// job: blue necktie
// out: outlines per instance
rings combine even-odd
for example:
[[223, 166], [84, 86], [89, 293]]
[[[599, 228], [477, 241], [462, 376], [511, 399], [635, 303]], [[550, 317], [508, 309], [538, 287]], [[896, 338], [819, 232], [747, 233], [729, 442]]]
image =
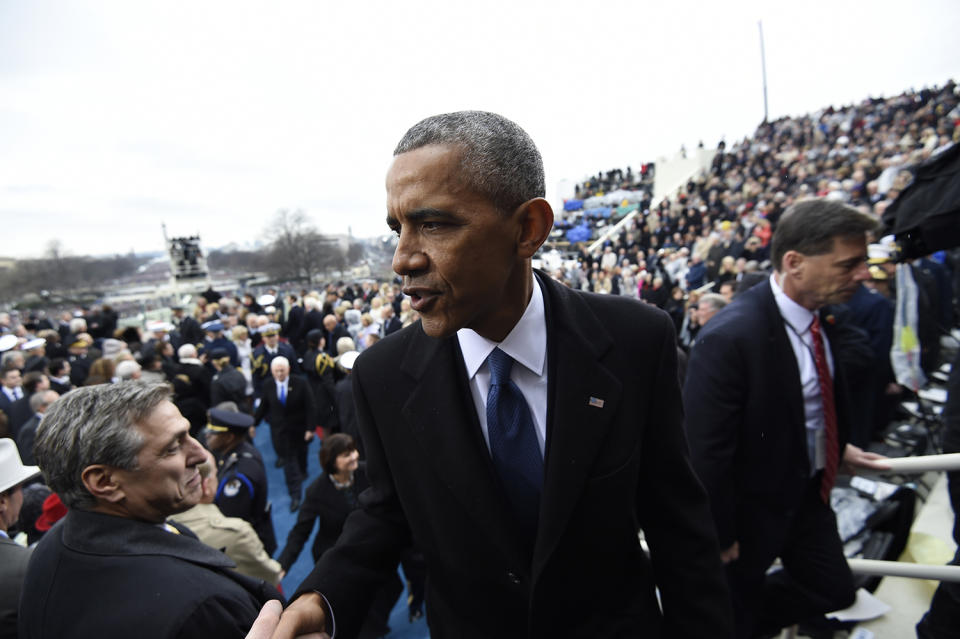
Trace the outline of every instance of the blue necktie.
[[279, 400], [282, 405], [285, 405], [286, 401], [286, 385], [281, 383], [280, 388]]
[[490, 387], [487, 398], [486, 409], [488, 431], [492, 458], [528, 548], [532, 550], [536, 535], [541, 488], [543, 479], [543, 462], [530, 410], [519, 388], [509, 378], [514, 359], [496, 347], [487, 358], [491, 375]]

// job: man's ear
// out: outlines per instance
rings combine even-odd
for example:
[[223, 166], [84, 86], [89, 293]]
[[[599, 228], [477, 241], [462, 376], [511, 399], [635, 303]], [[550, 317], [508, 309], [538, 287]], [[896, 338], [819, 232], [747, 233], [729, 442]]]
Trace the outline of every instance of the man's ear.
[[97, 464], [86, 467], [81, 474], [81, 479], [88, 492], [97, 499], [109, 503], [117, 503], [125, 498], [125, 493], [122, 487], [121, 471], [113, 466]]
[[805, 255], [794, 250], [790, 250], [785, 253], [781, 262], [781, 271], [786, 275], [792, 277], [802, 277], [805, 263]]
[[518, 252], [523, 259], [531, 258], [546, 240], [553, 227], [553, 212], [549, 203], [543, 198], [534, 198], [519, 206], [516, 215], [520, 215], [521, 231], [518, 244]]

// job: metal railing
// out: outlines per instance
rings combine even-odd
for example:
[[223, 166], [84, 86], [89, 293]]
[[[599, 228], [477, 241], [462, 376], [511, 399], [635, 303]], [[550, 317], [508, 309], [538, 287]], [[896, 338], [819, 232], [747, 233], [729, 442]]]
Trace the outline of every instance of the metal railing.
[[[955, 582], [960, 582], [960, 566], [919, 564], [902, 562], [852, 558], [847, 561], [853, 573], [875, 576], [891, 576]], [[886, 459], [882, 461], [890, 468], [883, 470], [870, 470], [871, 474], [883, 475], [890, 474], [960, 471], [960, 453], [944, 454]]]

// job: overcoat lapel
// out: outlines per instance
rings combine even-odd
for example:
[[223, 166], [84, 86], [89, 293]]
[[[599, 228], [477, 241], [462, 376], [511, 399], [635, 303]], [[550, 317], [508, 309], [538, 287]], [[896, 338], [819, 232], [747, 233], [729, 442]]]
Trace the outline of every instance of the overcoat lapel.
[[412, 338], [401, 365], [401, 371], [411, 378], [412, 390], [402, 409], [402, 415], [425, 454], [426, 463], [431, 464], [446, 487], [453, 492], [476, 523], [482, 536], [502, 548], [517, 566], [527, 565], [529, 555], [520, 544], [513, 518], [492, 464], [475, 412], [466, 379], [465, 369], [456, 338], [434, 339], [420, 331]]
[[622, 385], [618, 378], [603, 365], [603, 358], [613, 346], [612, 338], [581, 297], [558, 284], [542, 274], [548, 330], [549, 402], [545, 476], [537, 541], [534, 552], [534, 578], [540, 572], [558, 543], [578, 502], [590, 469], [618, 413], [622, 395]]

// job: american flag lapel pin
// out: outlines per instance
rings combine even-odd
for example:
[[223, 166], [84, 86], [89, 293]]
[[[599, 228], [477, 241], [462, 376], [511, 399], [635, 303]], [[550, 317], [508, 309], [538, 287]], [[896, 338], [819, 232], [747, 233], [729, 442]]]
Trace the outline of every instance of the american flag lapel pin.
[[591, 396], [588, 403], [590, 407], [603, 408], [604, 404], [604, 400], [602, 399]]

